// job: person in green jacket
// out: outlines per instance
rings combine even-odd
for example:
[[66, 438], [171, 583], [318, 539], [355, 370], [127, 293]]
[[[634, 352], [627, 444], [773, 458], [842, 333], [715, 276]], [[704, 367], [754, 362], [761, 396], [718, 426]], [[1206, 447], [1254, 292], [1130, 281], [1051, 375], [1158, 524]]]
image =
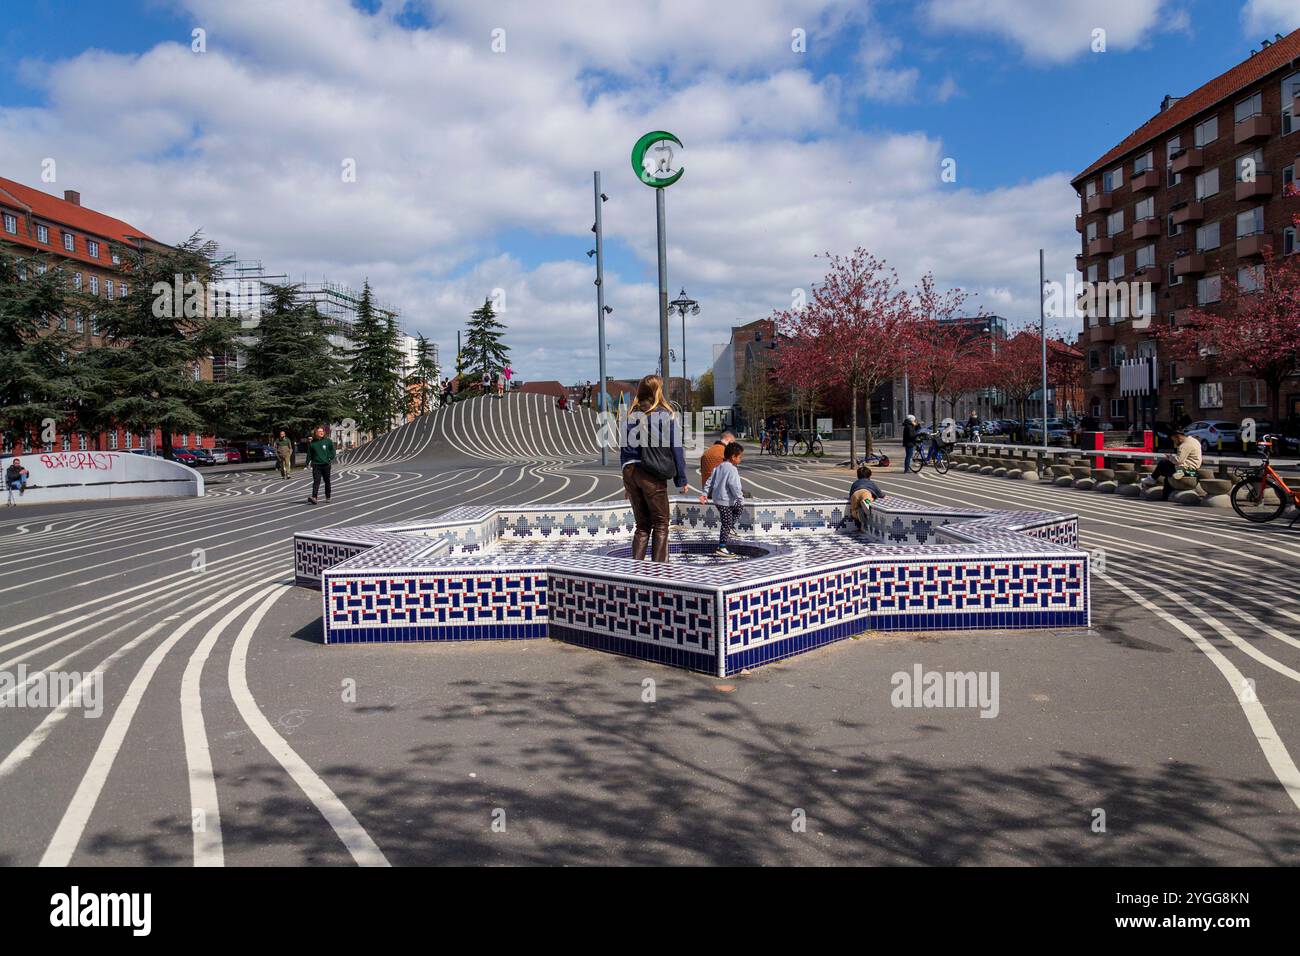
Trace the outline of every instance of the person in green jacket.
[[293, 442], [282, 429], [274, 445], [278, 469], [283, 479], [288, 479], [292, 470], [293, 458]]
[[331, 497], [331, 487], [330, 466], [336, 455], [335, 443], [326, 435], [324, 426], [318, 426], [314, 432], [314, 436], [308, 447], [307, 458], [313, 471], [312, 494], [307, 501], [313, 505], [318, 503], [318, 495], [320, 486], [323, 480], [325, 492], [325, 498], [328, 504]]

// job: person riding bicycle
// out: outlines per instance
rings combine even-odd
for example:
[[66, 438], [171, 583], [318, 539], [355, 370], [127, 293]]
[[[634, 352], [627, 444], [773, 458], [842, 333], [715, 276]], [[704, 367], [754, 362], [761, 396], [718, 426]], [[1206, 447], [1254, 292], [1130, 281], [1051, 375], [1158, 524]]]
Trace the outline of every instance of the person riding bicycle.
[[978, 441], [982, 429], [982, 425], [978, 412], [972, 411], [969, 416], [966, 425], [967, 439]]

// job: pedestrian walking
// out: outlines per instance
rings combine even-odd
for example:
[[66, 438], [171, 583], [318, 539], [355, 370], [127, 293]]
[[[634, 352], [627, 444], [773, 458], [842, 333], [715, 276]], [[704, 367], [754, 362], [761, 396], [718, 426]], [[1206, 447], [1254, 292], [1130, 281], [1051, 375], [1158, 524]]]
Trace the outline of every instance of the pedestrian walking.
[[277, 460], [277, 467], [282, 478], [287, 480], [291, 474], [293, 462], [293, 441], [289, 439], [285, 431], [281, 430], [274, 446]]
[[904, 420], [902, 436], [902, 441], [904, 449], [904, 460], [903, 473], [909, 473], [911, 460], [915, 451], [917, 442], [917, 420], [914, 414], [908, 414]]
[[499, 400], [502, 397], [504, 393], [507, 381], [504, 368], [498, 372], [496, 382], [496, 395]]
[[700, 497], [701, 504], [712, 500], [719, 513], [719, 543], [714, 555], [730, 558], [734, 553], [727, 548], [735, 526], [742, 512], [744, 498], [739, 470], [744, 450], [741, 444], [733, 440], [725, 446], [723, 460], [711, 472], [703, 487], [703, 493]]
[[677, 422], [663, 393], [662, 380], [658, 375], [648, 375], [640, 381], [627, 432], [627, 443], [622, 447], [620, 455], [625, 494], [631, 505], [635, 522], [632, 549], [633, 560], [644, 560], [649, 545], [653, 561], [661, 563], [668, 562], [668, 535], [671, 510], [667, 489], [670, 479], [683, 495], [688, 485], [683, 448]]
[[725, 431], [720, 436], [717, 441], [701, 454], [699, 467], [701, 483], [707, 483], [711, 473], [725, 459], [725, 450], [728, 445], [736, 441], [736, 436], [730, 431]]
[[307, 456], [312, 468], [312, 492], [307, 501], [314, 505], [318, 503], [320, 486], [323, 482], [325, 493], [325, 499], [327, 503], [331, 500], [332, 491], [331, 482], [331, 464], [336, 456], [335, 443], [327, 436], [324, 426], [319, 426], [315, 429], [313, 440], [309, 443]]

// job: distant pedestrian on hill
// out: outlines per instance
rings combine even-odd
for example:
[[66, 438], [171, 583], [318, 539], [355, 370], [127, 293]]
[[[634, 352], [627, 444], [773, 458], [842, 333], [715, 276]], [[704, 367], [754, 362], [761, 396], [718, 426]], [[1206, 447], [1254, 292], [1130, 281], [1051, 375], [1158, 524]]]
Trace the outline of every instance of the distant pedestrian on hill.
[[481, 378], [481, 391], [483, 395], [488, 395], [492, 385], [492, 379], [491, 372], [485, 368]]
[[314, 436], [308, 447], [308, 462], [312, 465], [313, 481], [312, 493], [307, 502], [317, 505], [320, 486], [323, 481], [326, 502], [331, 501], [331, 464], [336, 456], [336, 448], [334, 443], [326, 434], [324, 426], [315, 428]]
[[293, 458], [293, 441], [289, 439], [285, 431], [281, 430], [274, 446], [277, 460], [277, 467], [283, 479], [289, 479], [292, 470]]
[[742, 512], [744, 498], [739, 470], [744, 450], [741, 444], [733, 440], [724, 447], [724, 459], [711, 472], [703, 487], [703, 493], [700, 498], [701, 503], [712, 500], [719, 512], [719, 544], [714, 555], [729, 557], [734, 556], [727, 546], [735, 526]]
[[496, 395], [499, 400], [504, 394], [506, 383], [506, 377], [505, 370], [503, 369], [497, 373], [496, 388]]
[[649, 544], [654, 562], [668, 562], [668, 539], [671, 508], [667, 487], [670, 479], [684, 495], [688, 483], [681, 435], [673, 412], [663, 393], [661, 377], [649, 374], [639, 382], [632, 414], [637, 419], [628, 427], [627, 440], [620, 453], [625, 495], [631, 505], [635, 521], [635, 530], [632, 543], [632, 559], [643, 560]]

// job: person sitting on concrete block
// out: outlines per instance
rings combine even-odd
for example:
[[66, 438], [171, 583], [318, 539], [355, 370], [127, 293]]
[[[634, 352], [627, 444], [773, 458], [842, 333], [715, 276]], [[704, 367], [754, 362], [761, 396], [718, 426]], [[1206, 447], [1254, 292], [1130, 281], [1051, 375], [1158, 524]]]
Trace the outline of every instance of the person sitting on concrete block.
[[1158, 462], [1149, 478], [1144, 478], [1142, 483], [1144, 487], [1151, 487], [1157, 481], [1163, 482], [1163, 491], [1162, 500], [1168, 500], [1174, 488], [1173, 478], [1183, 478], [1198, 479], [1202, 461], [1200, 445], [1197, 440], [1186, 435], [1182, 426], [1174, 428], [1172, 436], [1176, 450]]

